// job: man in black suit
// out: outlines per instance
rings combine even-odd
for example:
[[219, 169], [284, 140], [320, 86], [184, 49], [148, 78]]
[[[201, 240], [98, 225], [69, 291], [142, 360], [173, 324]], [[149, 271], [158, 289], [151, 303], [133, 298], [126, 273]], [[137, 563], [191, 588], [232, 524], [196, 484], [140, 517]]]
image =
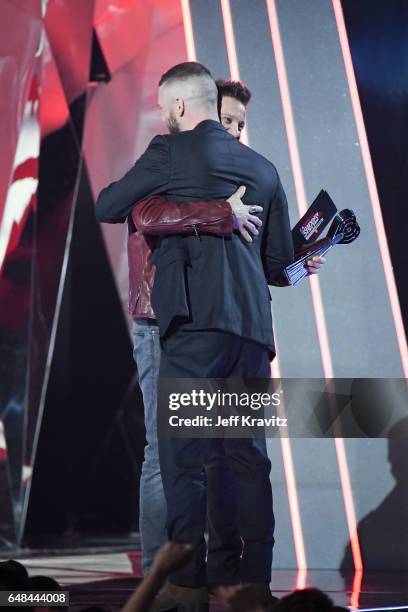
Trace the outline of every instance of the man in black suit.
[[[171, 134], [154, 138], [143, 155], [123, 178], [102, 191], [97, 201], [96, 214], [99, 221], [123, 222], [137, 202], [151, 194], [164, 194], [180, 201], [227, 198], [240, 185], [246, 185], [248, 201], [262, 205], [262, 229], [249, 245], [237, 233], [229, 237], [201, 236], [170, 236], [162, 238], [156, 252], [157, 270], [152, 300], [162, 339], [161, 377], [268, 378], [274, 349], [269, 290], [267, 284], [283, 284], [282, 269], [292, 261], [293, 250], [286, 199], [277, 171], [269, 161], [240, 143], [223, 128], [218, 119], [216, 86], [208, 70], [198, 63], [184, 63], [173, 68], [163, 75], [159, 85], [159, 105]], [[193, 543], [195, 552], [191, 562], [171, 577], [176, 601], [202, 602], [205, 598], [204, 585], [222, 583], [222, 576], [205, 574], [205, 499], [201, 469], [213, 450], [208, 440], [162, 439], [160, 443], [160, 458], [163, 482], [168, 506], [168, 531], [170, 540]], [[270, 465], [264, 440], [224, 440], [225, 451], [236, 481], [239, 507], [238, 513], [239, 527], [244, 546], [241, 563], [243, 580], [254, 584], [262, 602], [268, 601], [271, 570], [274, 522], [269, 474]]]
[[[294, 258], [286, 199], [278, 174], [272, 163], [228, 134], [219, 121], [217, 111], [217, 89], [208, 71], [199, 64], [187, 62], [172, 69], [162, 77], [159, 92], [159, 104], [165, 116], [165, 122], [173, 134], [156, 136], [146, 151], [127, 174], [119, 181], [102, 190], [97, 201], [96, 216], [99, 221], [112, 222], [124, 221], [137, 201], [149, 195], [162, 193], [181, 201], [205, 199], [225, 199], [240, 185], [246, 185], [246, 199], [263, 206], [261, 231], [252, 244], [247, 244], [237, 235], [224, 239], [204, 235], [200, 237], [173, 236], [162, 239], [156, 257], [157, 273], [154, 293], [161, 335], [165, 336], [176, 318], [178, 330], [216, 329], [235, 334], [241, 338], [262, 345], [254, 347], [273, 355], [274, 345], [267, 283], [282, 284], [281, 271]], [[163, 281], [157, 277], [171, 277], [163, 273], [165, 265], [171, 270], [183, 268], [186, 263], [190, 304], [185, 299], [184, 287], [180, 287], [185, 276], [174, 275], [180, 292], [166, 294], [173, 300], [167, 300], [159, 291]], [[202, 295], [211, 295], [212, 300], [204, 301]]]

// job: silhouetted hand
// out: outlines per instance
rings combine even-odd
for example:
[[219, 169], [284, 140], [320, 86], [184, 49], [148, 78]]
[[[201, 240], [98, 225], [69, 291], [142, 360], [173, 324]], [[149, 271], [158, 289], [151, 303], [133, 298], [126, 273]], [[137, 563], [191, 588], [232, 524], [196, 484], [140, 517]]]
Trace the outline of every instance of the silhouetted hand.
[[160, 550], [156, 556], [150, 572], [165, 578], [171, 573], [184, 565], [192, 554], [193, 549], [192, 545], [173, 542], [167, 542]]
[[232, 612], [264, 612], [264, 610], [257, 599], [255, 593], [250, 585], [240, 585], [221, 586], [217, 587], [214, 592]]

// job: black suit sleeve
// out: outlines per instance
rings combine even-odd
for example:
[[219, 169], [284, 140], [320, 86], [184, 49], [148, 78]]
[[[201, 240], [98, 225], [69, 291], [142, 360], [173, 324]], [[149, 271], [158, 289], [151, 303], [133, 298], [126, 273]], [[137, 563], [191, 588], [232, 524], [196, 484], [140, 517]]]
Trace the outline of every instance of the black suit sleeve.
[[156, 136], [150, 143], [144, 154], [139, 158], [131, 169], [119, 180], [112, 183], [101, 191], [97, 199], [95, 212], [97, 220], [101, 222], [114, 223], [124, 222], [137, 202], [148, 196], [164, 192], [170, 177], [170, 156], [168, 140], [163, 136]]
[[278, 175], [275, 193], [271, 200], [262, 241], [262, 260], [265, 274], [268, 284], [272, 285], [283, 286], [288, 284], [283, 274], [284, 268], [293, 262], [293, 245], [286, 196]]

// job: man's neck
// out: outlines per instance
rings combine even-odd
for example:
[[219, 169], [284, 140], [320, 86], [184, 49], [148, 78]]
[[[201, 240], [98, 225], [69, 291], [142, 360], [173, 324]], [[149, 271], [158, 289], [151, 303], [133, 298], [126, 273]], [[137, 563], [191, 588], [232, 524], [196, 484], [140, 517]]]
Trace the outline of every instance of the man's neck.
[[200, 123], [206, 120], [213, 120], [219, 122], [219, 118], [217, 112], [211, 113], [210, 111], [209, 113], [205, 113], [198, 115], [196, 115], [189, 120], [184, 126], [182, 131], [192, 130]]

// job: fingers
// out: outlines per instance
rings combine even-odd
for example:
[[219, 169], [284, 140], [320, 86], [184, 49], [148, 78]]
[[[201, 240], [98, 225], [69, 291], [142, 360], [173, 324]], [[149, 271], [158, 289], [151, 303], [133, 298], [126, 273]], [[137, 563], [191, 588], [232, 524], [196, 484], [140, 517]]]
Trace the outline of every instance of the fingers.
[[317, 256], [316, 256], [311, 259], [307, 261], [307, 266], [309, 267], [318, 269], [322, 267], [324, 264], [326, 260], [324, 258]]
[[246, 191], [246, 186], [241, 185], [234, 194], [236, 196], [240, 199], [243, 197]]
[[248, 220], [258, 227], [260, 228], [262, 225], [262, 220], [257, 217], [253, 215], [248, 215]]
[[307, 266], [308, 274], [317, 274], [319, 270], [320, 266], [318, 268], [317, 266], [313, 264], [308, 262]]
[[262, 207], [258, 205], [250, 205], [248, 208], [252, 214], [257, 213], [259, 213], [263, 211], [263, 207]]
[[260, 218], [251, 213], [250, 215], [249, 211], [254, 212], [262, 212], [263, 208], [256, 205], [249, 207], [241, 203], [239, 206], [232, 205], [234, 218], [234, 228], [240, 232], [245, 241], [249, 243], [253, 242], [251, 235], [255, 236], [259, 236], [259, 230], [262, 226], [262, 222]]
[[259, 235], [259, 232], [255, 224], [250, 221], [251, 220], [248, 220], [244, 221], [243, 225], [251, 234], [256, 236]]
[[314, 256], [309, 262], [316, 264], [318, 264], [323, 265], [326, 261], [327, 260], [323, 257], [319, 256]]
[[253, 240], [251, 236], [244, 226], [241, 226], [239, 230], [241, 234], [241, 235], [245, 240], [246, 242], [251, 243], [253, 242]]
[[[241, 221], [239, 225], [239, 230], [242, 236], [246, 242], [251, 243], [253, 242], [251, 235], [255, 236], [259, 235], [258, 227], [255, 224], [256, 222], [259, 228], [262, 224], [258, 218], [254, 217], [250, 216], [250, 217]], [[255, 220], [253, 223], [250, 218]]]
[[317, 274], [319, 270], [324, 264], [326, 261], [326, 259], [322, 257], [318, 256], [314, 256], [313, 258], [307, 261], [308, 274]]

